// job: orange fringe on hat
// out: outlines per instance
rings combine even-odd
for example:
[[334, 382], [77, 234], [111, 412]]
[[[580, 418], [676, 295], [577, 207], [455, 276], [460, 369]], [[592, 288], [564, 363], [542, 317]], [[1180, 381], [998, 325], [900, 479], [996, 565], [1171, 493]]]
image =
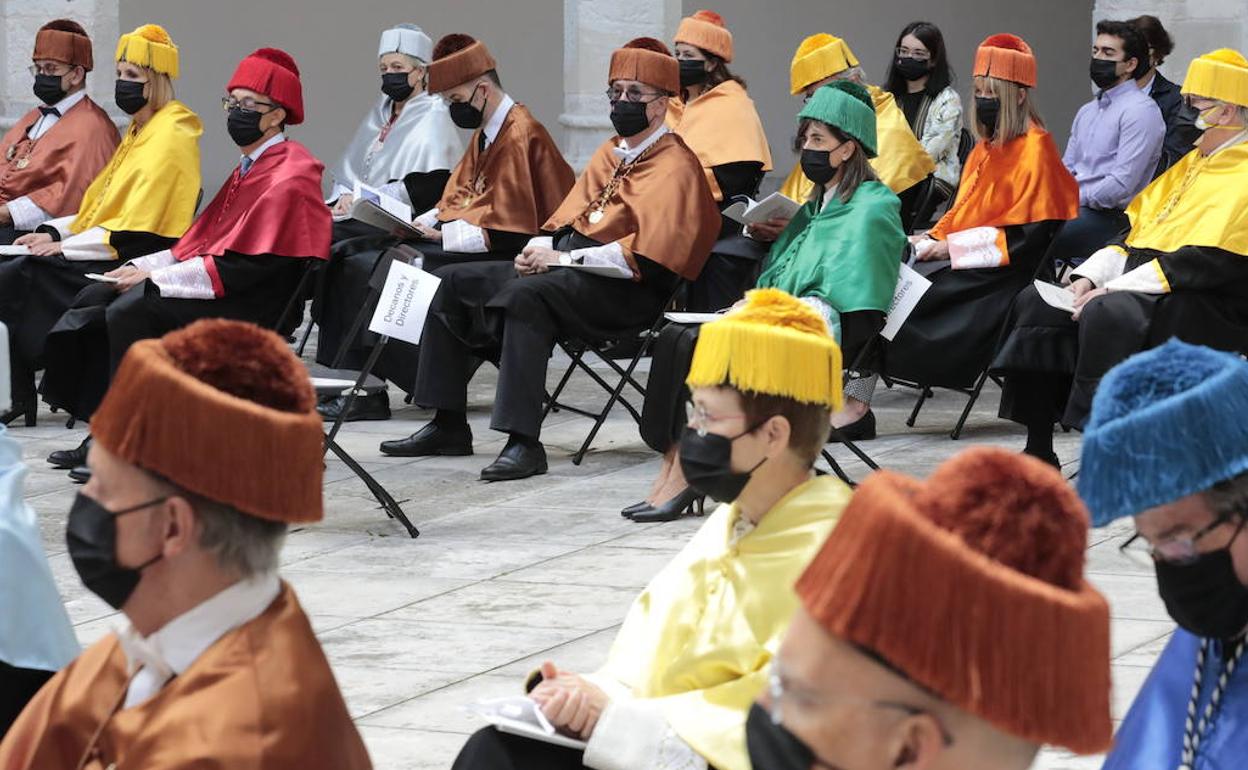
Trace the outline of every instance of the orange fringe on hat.
[[104, 399], [92, 419], [92, 435], [100, 445], [130, 463], [157, 474], [186, 490], [260, 518], [287, 523], [313, 522], [322, 519], [323, 436], [321, 420], [314, 410], [315, 396], [305, 368], [278, 336], [251, 324], [217, 319], [201, 320], [156, 340], [137, 341], [127, 352]]
[[613, 82], [621, 79], [639, 81], [671, 94], [679, 93], [679, 64], [662, 42], [650, 37], [635, 38], [621, 48], [614, 51], [611, 58], [608, 81]]
[[93, 53], [90, 39], [81, 25], [69, 19], [56, 19], [45, 24], [37, 31], [32, 60], [48, 59], [65, 63], [74, 66], [81, 66], [88, 72], [93, 69]]
[[1005, 32], [988, 36], [977, 49], [973, 67], [973, 76], [985, 76], [1013, 82], [1028, 87], [1035, 87], [1037, 80], [1037, 67], [1035, 57], [1029, 45], [1019, 37]]
[[467, 35], [455, 33], [442, 37], [435, 46], [433, 54], [434, 60], [430, 64], [428, 70], [428, 93], [440, 93], [455, 87], [495, 69], [497, 64], [484, 44]]
[[733, 36], [726, 26], [723, 18], [718, 13], [708, 10], [700, 10], [682, 20], [674, 38], [674, 42], [688, 44], [719, 57], [726, 62], [731, 62], [734, 54]]
[[875, 472], [859, 487], [835, 529], [796, 586], [806, 610], [831, 634], [872, 651], [946, 701], [1012, 735], [1031, 742], [1060, 745], [1080, 753], [1103, 752], [1111, 743], [1109, 610], [1105, 599], [1081, 576], [1089, 515], [1073, 490], [1055, 470], [1036, 460], [1000, 449], [984, 447], [966, 450], [944, 464], [925, 482], [887, 471]]

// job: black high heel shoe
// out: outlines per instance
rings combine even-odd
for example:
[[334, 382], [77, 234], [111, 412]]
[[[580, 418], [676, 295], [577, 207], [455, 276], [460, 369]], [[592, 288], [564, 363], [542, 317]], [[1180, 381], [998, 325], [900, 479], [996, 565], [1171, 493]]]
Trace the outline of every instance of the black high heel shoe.
[[705, 496], [697, 492], [691, 487], [687, 487], [682, 492], [658, 506], [651, 507], [633, 514], [632, 519], [635, 523], [652, 523], [673, 521], [687, 514], [701, 516], [705, 515]]
[[829, 443], [840, 443], [844, 440], [856, 442], [866, 441], [875, 439], [877, 435], [876, 419], [873, 411], [868, 409], [862, 417], [850, 424], [834, 429], [830, 432]]
[[622, 517], [630, 519], [636, 514], [653, 508], [653, 505], [647, 501], [643, 500], [643, 501], [630, 505], [622, 509], [620, 513]]
[[37, 422], [37, 402], [33, 399], [26, 401], [21, 401], [14, 399], [9, 411], [0, 416], [0, 423], [7, 426], [20, 417], [24, 416], [24, 423], [25, 427], [35, 427]]

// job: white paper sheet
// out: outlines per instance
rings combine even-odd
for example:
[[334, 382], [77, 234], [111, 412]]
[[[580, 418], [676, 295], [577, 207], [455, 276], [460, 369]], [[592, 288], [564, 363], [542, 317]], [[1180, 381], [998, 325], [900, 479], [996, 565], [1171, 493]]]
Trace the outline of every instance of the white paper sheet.
[[743, 225], [757, 224], [774, 218], [791, 219], [802, 206], [778, 191], [759, 201], [752, 201], [748, 204], [739, 201], [729, 206], [723, 211], [723, 215]]
[[30, 253], [29, 247], [22, 245], [7, 245], [3, 246], [0, 246], [0, 256], [20, 256], [29, 255]]
[[1036, 279], [1033, 283], [1042, 300], [1054, 308], [1066, 311], [1073, 314], [1075, 310], [1074, 304], [1075, 298], [1073, 293], [1070, 289]]
[[587, 743], [558, 733], [545, 717], [535, 702], [526, 696], [509, 697], [478, 701], [463, 708], [468, 712], [478, 715], [501, 731], [552, 744], [580, 750], [587, 748]]
[[902, 263], [899, 274], [897, 286], [887, 314], [886, 324], [879, 334], [887, 340], [892, 341], [923, 296], [933, 283], [908, 265]]
[[401, 261], [396, 260], [391, 262], [387, 277], [375, 311], [369, 325], [369, 330], [381, 335], [418, 345], [429, 309], [441, 279], [416, 267]]

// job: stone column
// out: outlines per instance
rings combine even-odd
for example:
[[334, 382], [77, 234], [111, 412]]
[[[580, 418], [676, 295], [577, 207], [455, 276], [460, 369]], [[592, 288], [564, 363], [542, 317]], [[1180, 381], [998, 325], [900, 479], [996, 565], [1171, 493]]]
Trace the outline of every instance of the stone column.
[[1096, 0], [1093, 13], [1093, 24], [1100, 19], [1128, 19], [1143, 14], [1151, 14], [1160, 19], [1175, 40], [1175, 49], [1160, 69], [1168, 79], [1181, 84], [1188, 64], [1193, 58], [1217, 48], [1227, 47], [1236, 49], [1248, 55], [1248, 6], [1244, 0]]
[[113, 103], [113, 57], [119, 32], [119, 0], [0, 0], [0, 130], [6, 130], [37, 102], [32, 92], [33, 79], [27, 72], [37, 30], [47, 21], [57, 18], [68, 18], [79, 22], [92, 38], [95, 69], [87, 78], [89, 95], [112, 114], [120, 114]]
[[579, 171], [602, 142], [613, 133], [609, 117], [609, 104], [605, 96], [610, 55], [614, 49], [636, 37], [651, 36], [669, 44], [681, 16], [681, 0], [564, 0], [564, 111], [558, 119], [563, 129], [563, 149], [569, 163]]

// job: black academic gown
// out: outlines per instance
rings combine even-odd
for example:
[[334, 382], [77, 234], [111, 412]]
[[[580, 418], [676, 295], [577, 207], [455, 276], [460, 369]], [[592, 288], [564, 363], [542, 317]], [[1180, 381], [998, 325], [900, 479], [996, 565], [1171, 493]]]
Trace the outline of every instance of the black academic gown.
[[[1030, 285], [1020, 293], [990, 371], [1005, 378], [999, 416], [1026, 425], [1059, 422], [1068, 427], [1083, 428], [1097, 385], [1108, 370], [1135, 353], [1158, 346], [1172, 337], [1219, 349], [1248, 353], [1248, 258], [1215, 248], [1185, 247], [1172, 254], [1165, 273], [1173, 291], [1162, 295], [1128, 291], [1112, 292], [1088, 302], [1077, 323], [1070, 314], [1047, 305]], [[1159, 251], [1128, 248], [1126, 273], [1159, 257]]]
[[[540, 434], [548, 362], [557, 340], [565, 337], [606, 341], [654, 321], [680, 280], [676, 274], [639, 254], [634, 254], [641, 280], [615, 279], [557, 267], [538, 275], [518, 276], [512, 263], [484, 262], [449, 265], [438, 271], [442, 280], [422, 336], [413, 397], [416, 404], [445, 411], [466, 411], [467, 386], [481, 358], [499, 366], [499, 378], [492, 412], [491, 429], [537, 439]], [[554, 249], [565, 251], [601, 245], [568, 228], [555, 236]]]
[[39, 389], [46, 402], [84, 420], [89, 419], [99, 404], [123, 355], [135, 341], [162, 336], [202, 318], [223, 318], [252, 322], [267, 328], [275, 328], [305, 270], [307, 260], [270, 255], [249, 256], [228, 252], [214, 260], [225, 291], [222, 297], [211, 299], [164, 298], [153, 283], [147, 280], [119, 295], [111, 285], [93, 284], [77, 294], [72, 308], [59, 319], [47, 337], [45, 354], [46, 370]]
[[[745, 236], [739, 223], [727, 217], [721, 217], [722, 221], [719, 239], [698, 278], [690, 287], [687, 308], [695, 312], [711, 312], [728, 307], [741, 297], [758, 273], [761, 261], [767, 255], [769, 244], [757, 242]], [[719, 204], [721, 212], [742, 197], [755, 198], [764, 173], [760, 162], [735, 162], [712, 167], [711, 170], [722, 193], [722, 199]]]
[[103, 273], [116, 268], [130, 259], [172, 247], [176, 240], [144, 232], [112, 232], [109, 241], [119, 256], [117, 260], [91, 261], [72, 261], [60, 256], [48, 257], [19, 256], [0, 259], [0, 321], [8, 327], [12, 395], [15, 401], [33, 398], [35, 394], [34, 373], [42, 367], [45, 342], [49, 332], [83, 289], [97, 284], [84, 276], [89, 273]]
[[[1038, 271], [1048, 269], [1042, 260], [1061, 221], [1049, 220], [1029, 224], [1004, 227], [1011, 264], [1003, 267], [953, 271], [945, 261], [928, 276], [933, 283], [893, 340], [884, 344], [883, 371], [890, 377], [926, 386], [971, 388], [990, 361], [1011, 306], [1018, 293], [1037, 276]], [[934, 263], [917, 263], [916, 268], [922, 272], [932, 268]]]

